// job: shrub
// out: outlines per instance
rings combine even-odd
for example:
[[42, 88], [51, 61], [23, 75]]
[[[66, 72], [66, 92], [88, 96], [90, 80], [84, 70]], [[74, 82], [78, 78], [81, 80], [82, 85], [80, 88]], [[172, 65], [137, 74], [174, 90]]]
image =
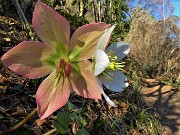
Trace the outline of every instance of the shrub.
[[126, 41], [130, 43], [131, 47], [130, 56], [132, 58], [137, 62], [139, 66], [137, 67], [145, 74], [143, 75], [147, 75], [150, 77], [163, 77], [177, 78], [179, 71], [180, 73], [180, 65], [179, 61], [180, 59], [180, 55], [179, 51], [178, 44], [180, 33], [180, 29], [176, 24], [179, 18], [175, 17], [169, 18], [164, 21], [159, 20], [155, 20], [150, 14], [144, 10], [137, 8], [134, 12], [129, 33], [126, 39]]

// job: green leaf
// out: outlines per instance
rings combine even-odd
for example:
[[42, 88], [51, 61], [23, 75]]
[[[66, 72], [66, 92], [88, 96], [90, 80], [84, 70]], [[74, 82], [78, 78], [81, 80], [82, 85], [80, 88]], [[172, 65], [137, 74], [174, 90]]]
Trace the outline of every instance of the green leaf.
[[3, 117], [1, 113], [0, 116], [0, 120], [4, 118]]
[[64, 112], [59, 112], [57, 116], [57, 118], [53, 123], [53, 124], [60, 133], [65, 134], [68, 129], [68, 128], [70, 124], [71, 119], [69, 114]]
[[78, 117], [77, 113], [73, 112], [72, 114], [71, 112], [71, 117], [74, 118], [74, 119], [79, 125], [79, 115]]
[[71, 117], [75, 119], [75, 120], [78, 124], [80, 126], [86, 126], [87, 124], [86, 118], [85, 120], [81, 115], [80, 115], [76, 113], [71, 113]]
[[79, 130], [76, 135], [90, 135], [88, 131], [83, 127], [81, 127], [83, 128]]
[[94, 128], [94, 132], [98, 134], [99, 134], [100, 130], [102, 130], [103, 126], [105, 122], [103, 119], [99, 118], [95, 121]]
[[85, 126], [87, 125], [87, 121], [81, 116], [79, 116], [79, 120], [82, 125]]
[[74, 109], [75, 105], [74, 107], [74, 104], [69, 101], [67, 102], [68, 110], [70, 110]]

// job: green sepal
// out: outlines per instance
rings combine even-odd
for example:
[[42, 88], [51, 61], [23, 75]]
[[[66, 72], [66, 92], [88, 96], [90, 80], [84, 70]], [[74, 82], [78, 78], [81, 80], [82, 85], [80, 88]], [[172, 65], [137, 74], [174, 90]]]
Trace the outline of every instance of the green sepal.
[[61, 56], [57, 54], [52, 54], [45, 60], [44, 61], [45, 63], [51, 67], [55, 68], [56, 66], [56, 61], [57, 63], [58, 59], [59, 61]]
[[82, 48], [80, 48], [74, 47], [69, 53], [69, 59], [75, 61], [73, 60], [77, 60], [79, 56], [81, 51], [82, 51]]
[[61, 58], [66, 59], [67, 59], [67, 51], [68, 53], [67, 46], [65, 45], [60, 44], [62, 43], [56, 43], [55, 48], [55, 52], [54, 53], [49, 55], [47, 59], [46, 57], [46, 60], [44, 60], [45, 63], [51, 67], [55, 68], [57, 63], [57, 60], [58, 62]]
[[55, 48], [56, 54], [61, 57], [66, 58], [68, 53], [67, 45], [62, 44], [60, 43], [56, 43]]

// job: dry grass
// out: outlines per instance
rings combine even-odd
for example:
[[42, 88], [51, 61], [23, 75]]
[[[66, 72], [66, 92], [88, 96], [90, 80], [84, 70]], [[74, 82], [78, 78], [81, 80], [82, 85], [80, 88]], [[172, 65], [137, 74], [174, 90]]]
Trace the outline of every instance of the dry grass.
[[180, 65], [179, 61], [180, 59], [180, 55], [178, 46], [178, 42], [180, 34], [180, 28], [177, 27], [175, 23], [177, 22], [178, 18], [170, 18], [165, 21], [158, 21], [153, 18], [150, 14], [140, 9], [136, 9], [133, 16], [130, 31], [127, 38], [126, 37], [126, 41], [130, 43], [131, 47], [131, 49], [130, 56], [140, 65], [139, 68], [141, 70], [147, 75], [151, 77], [158, 77], [163, 76], [172, 78], [177, 76], [180, 71]]

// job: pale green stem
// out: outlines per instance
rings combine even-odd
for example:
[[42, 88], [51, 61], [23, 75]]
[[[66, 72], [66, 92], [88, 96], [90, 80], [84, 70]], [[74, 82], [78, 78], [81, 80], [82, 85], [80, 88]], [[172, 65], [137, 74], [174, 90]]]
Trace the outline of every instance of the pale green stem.
[[57, 128], [53, 129], [44, 134], [45, 135], [53, 135], [51, 134], [57, 131], [57, 129], [56, 129]]

